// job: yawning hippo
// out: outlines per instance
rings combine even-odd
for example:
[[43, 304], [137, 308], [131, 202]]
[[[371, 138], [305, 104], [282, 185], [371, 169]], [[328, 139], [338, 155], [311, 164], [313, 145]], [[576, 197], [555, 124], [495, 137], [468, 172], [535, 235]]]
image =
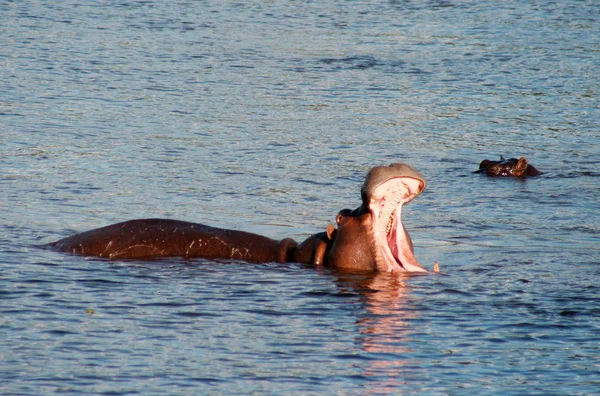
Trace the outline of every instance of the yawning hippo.
[[541, 172], [531, 165], [529, 165], [525, 157], [505, 159], [501, 156], [500, 161], [484, 160], [479, 164], [479, 169], [473, 173], [484, 173], [489, 176], [512, 176], [516, 177], [537, 176], [541, 174]]
[[345, 270], [400, 272], [427, 272], [414, 257], [412, 242], [401, 221], [401, 206], [416, 198], [425, 188], [426, 182], [418, 172], [406, 164], [395, 163], [388, 166], [374, 167], [368, 174], [361, 191], [362, 205], [354, 210], [347, 209], [340, 211], [336, 218], [337, 228], [330, 225], [326, 232], [316, 233], [298, 245], [293, 239], [286, 238], [279, 241], [247, 232], [217, 228], [201, 224], [167, 219], [138, 219], [115, 224], [74, 235], [46, 245], [56, 250], [89, 256], [96, 256], [111, 259], [152, 259], [166, 257], [174, 257], [241, 260], [248, 262], [295, 262], [334, 267]]

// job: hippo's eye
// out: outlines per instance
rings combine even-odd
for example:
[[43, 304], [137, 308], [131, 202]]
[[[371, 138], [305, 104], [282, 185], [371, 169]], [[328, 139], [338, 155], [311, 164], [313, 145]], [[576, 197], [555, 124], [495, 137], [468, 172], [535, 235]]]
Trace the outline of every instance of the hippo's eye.
[[352, 211], [353, 210], [347, 209], [343, 209], [338, 212], [338, 215], [348, 216]]
[[336, 217], [336, 223], [339, 225], [343, 218], [348, 216], [353, 212], [349, 209], [344, 209], [340, 211]]

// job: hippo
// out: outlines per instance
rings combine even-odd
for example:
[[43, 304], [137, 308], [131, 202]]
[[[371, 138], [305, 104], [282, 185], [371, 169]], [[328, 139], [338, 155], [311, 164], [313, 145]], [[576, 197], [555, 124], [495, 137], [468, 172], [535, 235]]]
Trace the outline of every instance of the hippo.
[[537, 176], [541, 174], [541, 172], [533, 166], [528, 164], [526, 157], [505, 159], [501, 155], [500, 161], [484, 160], [479, 164], [479, 169], [473, 173], [483, 173], [489, 176], [501, 176], [526, 177]]
[[[54, 250], [87, 256], [95, 256], [112, 260], [135, 259], [147, 260], [172, 257], [239, 260], [250, 263], [276, 262], [281, 263], [294, 262], [351, 271], [416, 272], [429, 272], [415, 259], [412, 241], [401, 220], [402, 207], [422, 193], [426, 186], [426, 180], [408, 164], [394, 163], [388, 166], [379, 166], [370, 170], [361, 189], [362, 204], [354, 210], [342, 209], [336, 217], [336, 226], [329, 225], [325, 231], [314, 234], [299, 244], [291, 238], [276, 240], [249, 232], [219, 228], [197, 223], [167, 219], [135, 219], [79, 233], [45, 245]], [[434, 271], [439, 273], [439, 268], [435, 262]]]

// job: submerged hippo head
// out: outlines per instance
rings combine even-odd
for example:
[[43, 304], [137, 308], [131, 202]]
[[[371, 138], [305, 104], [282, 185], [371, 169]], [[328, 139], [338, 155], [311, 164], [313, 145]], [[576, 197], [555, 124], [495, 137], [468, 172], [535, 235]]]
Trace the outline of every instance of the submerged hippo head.
[[484, 160], [479, 164], [479, 169], [473, 173], [483, 173], [489, 176], [510, 176], [517, 177], [536, 176], [542, 173], [530, 164], [529, 166], [526, 157], [505, 159], [501, 156], [500, 161]]
[[331, 244], [324, 260], [327, 265], [342, 269], [393, 272], [422, 272], [427, 271], [419, 263], [414, 256], [412, 241], [401, 221], [402, 206], [417, 197], [426, 188], [426, 181], [419, 173], [406, 164], [396, 163], [387, 166], [374, 167], [368, 174], [361, 191], [362, 205], [354, 211], [346, 209], [339, 212], [336, 219], [337, 229], [330, 226], [327, 233]]

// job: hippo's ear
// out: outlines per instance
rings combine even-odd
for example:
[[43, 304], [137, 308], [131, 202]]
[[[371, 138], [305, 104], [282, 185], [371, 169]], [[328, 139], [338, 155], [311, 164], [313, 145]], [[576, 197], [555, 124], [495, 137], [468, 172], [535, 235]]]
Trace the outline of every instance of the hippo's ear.
[[327, 251], [327, 247], [333, 238], [335, 234], [336, 229], [330, 224], [328, 227], [326, 234], [326, 238], [319, 238], [316, 243], [316, 245], [314, 249], [313, 264], [319, 266], [324, 265], [325, 259], [325, 255]]
[[516, 163], [512, 171], [512, 175], [518, 177], [520, 177], [525, 176], [527, 169], [527, 165], [528, 167], [527, 161], [525, 157], [521, 157]]
[[333, 225], [329, 224], [327, 230], [327, 237], [331, 242], [335, 237], [336, 230], [335, 227]]

